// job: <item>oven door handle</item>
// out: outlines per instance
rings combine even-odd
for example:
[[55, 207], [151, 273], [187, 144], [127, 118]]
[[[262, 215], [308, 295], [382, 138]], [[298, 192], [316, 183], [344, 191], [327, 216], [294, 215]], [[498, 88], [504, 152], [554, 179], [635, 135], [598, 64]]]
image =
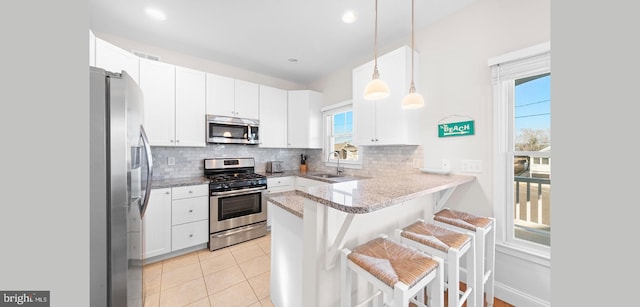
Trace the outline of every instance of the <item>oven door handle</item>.
[[237, 229], [225, 231], [217, 234], [211, 234], [212, 239], [213, 238], [218, 238], [225, 237], [238, 233], [252, 230], [253, 229], [265, 226], [266, 222], [262, 222], [254, 225], [250, 225], [241, 227]]
[[253, 188], [238, 190], [229, 191], [221, 192], [213, 192], [212, 191], [211, 196], [233, 196], [246, 194], [249, 192], [259, 191], [262, 190], [266, 190], [266, 187], [256, 187], [258, 188]]

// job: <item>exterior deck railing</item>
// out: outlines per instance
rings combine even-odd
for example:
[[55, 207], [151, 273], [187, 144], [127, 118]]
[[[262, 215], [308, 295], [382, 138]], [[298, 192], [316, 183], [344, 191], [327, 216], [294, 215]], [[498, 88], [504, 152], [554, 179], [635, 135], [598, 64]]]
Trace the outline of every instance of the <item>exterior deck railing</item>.
[[515, 187], [514, 194], [515, 198], [514, 211], [514, 221], [515, 225], [525, 228], [531, 231], [550, 232], [550, 201], [551, 179], [545, 178], [526, 177], [514, 176]]

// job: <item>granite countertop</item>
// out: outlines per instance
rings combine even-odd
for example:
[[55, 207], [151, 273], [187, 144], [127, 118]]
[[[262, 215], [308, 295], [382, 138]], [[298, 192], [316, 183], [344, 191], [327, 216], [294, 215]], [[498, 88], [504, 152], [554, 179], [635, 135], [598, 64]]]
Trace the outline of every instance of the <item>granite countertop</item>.
[[298, 217], [302, 218], [304, 209], [304, 200], [307, 199], [301, 191], [287, 191], [289, 192], [272, 193], [274, 194], [267, 195], [267, 199], [272, 203], [282, 208]]
[[441, 191], [474, 181], [475, 176], [430, 174], [422, 173], [413, 173], [395, 176], [385, 176], [334, 183], [326, 186], [311, 187], [306, 191], [284, 192], [267, 195], [267, 199], [300, 217], [302, 204], [306, 198], [344, 212], [362, 214], [371, 212], [402, 203], [408, 200]]
[[272, 173], [264, 172], [258, 173], [264, 175], [268, 178], [272, 178], [293, 176], [302, 177], [314, 180], [321, 181], [329, 183], [335, 183], [351, 181], [358, 180], [368, 179], [370, 177], [354, 176], [348, 175], [344, 175], [337, 177], [326, 178], [315, 176], [313, 175], [321, 172], [315, 172], [311, 171], [303, 172], [296, 170], [291, 170], [278, 173]]
[[182, 186], [196, 185], [205, 184], [209, 184], [209, 179], [202, 176], [200, 177], [176, 178], [172, 179], [154, 180], [152, 182], [152, 189], [166, 188]]

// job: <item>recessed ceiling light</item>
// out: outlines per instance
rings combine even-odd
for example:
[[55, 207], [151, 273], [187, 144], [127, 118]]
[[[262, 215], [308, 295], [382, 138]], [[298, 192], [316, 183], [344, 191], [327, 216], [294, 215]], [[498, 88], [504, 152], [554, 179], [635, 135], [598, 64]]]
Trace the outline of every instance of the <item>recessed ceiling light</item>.
[[344, 23], [352, 23], [356, 21], [358, 17], [356, 13], [350, 10], [343, 14], [342, 19]]
[[148, 8], [145, 8], [145, 12], [147, 15], [148, 16], [154, 19], [162, 21], [166, 20], [166, 14], [162, 11], [158, 9], [150, 7], [146, 7]]

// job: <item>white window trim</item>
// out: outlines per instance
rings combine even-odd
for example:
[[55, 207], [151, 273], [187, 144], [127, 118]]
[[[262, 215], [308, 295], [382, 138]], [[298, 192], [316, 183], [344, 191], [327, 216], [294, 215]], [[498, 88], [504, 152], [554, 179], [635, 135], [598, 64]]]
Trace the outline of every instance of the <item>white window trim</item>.
[[509, 101], [513, 98], [514, 80], [526, 77], [550, 72], [550, 42], [544, 43], [489, 59], [488, 64], [491, 68], [493, 89], [493, 143], [494, 154], [493, 161], [493, 178], [494, 211], [496, 218], [496, 243], [504, 248], [516, 250], [521, 254], [526, 252], [531, 257], [550, 259], [551, 248], [522, 240], [511, 238], [510, 234], [513, 233], [513, 189], [509, 189], [508, 179], [513, 180], [513, 173], [509, 165], [513, 165], [513, 141], [511, 137], [513, 110], [509, 107], [513, 102]]
[[[328, 147], [327, 149], [329, 135], [327, 133], [328, 129], [327, 124], [327, 117], [331, 114], [343, 111], [353, 111], [353, 104], [351, 99], [344, 101], [321, 108], [323, 121], [323, 146], [322, 153], [325, 166], [330, 167], [337, 167], [337, 159], [329, 156], [329, 153], [332, 152]], [[340, 160], [340, 166], [345, 168], [354, 169], [362, 169], [362, 150], [358, 154], [358, 160], [354, 161]], [[353, 135], [354, 141], [356, 138], [356, 132], [354, 128]]]

